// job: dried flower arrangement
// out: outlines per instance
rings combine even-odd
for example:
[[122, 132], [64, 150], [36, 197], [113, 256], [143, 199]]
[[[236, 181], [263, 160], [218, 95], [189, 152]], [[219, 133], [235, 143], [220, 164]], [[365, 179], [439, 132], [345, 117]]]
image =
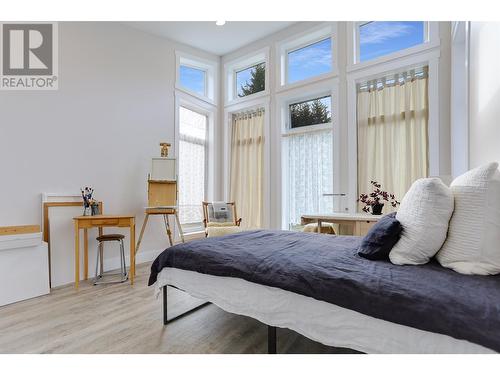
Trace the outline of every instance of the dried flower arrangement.
[[401, 202], [397, 201], [394, 194], [391, 194], [386, 191], [381, 190], [381, 185], [376, 181], [371, 180], [370, 183], [372, 185], [373, 191], [368, 194], [364, 193], [360, 194], [358, 201], [365, 205], [362, 210], [368, 213], [370, 212], [375, 215], [381, 215], [384, 204], [383, 202], [389, 202], [393, 208], [397, 207]]

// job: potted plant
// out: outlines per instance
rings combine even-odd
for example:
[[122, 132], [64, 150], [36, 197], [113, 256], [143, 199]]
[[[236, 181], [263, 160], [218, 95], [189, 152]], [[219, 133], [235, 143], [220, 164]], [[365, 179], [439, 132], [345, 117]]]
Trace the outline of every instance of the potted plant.
[[368, 194], [364, 193], [360, 194], [358, 201], [366, 205], [361, 209], [365, 212], [370, 213], [370, 212], [374, 215], [381, 215], [384, 206], [384, 202], [389, 202], [394, 208], [401, 203], [395, 199], [395, 195], [382, 190], [381, 191], [381, 186], [378, 182], [374, 181], [370, 181], [371, 186], [372, 184], [373, 191]]

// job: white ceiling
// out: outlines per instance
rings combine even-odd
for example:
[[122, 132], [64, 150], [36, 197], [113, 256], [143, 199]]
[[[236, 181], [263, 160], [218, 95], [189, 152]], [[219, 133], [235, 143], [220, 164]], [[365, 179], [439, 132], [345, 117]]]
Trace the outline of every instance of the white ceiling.
[[126, 22], [126, 24], [140, 30], [153, 34], [171, 39], [217, 55], [224, 55], [248, 44], [287, 27], [295, 22], [281, 21], [266, 22], [260, 21], [239, 21], [227, 22], [222, 26], [217, 26], [215, 22], [197, 21], [185, 21], [187, 22], [174, 21], [166, 22]]

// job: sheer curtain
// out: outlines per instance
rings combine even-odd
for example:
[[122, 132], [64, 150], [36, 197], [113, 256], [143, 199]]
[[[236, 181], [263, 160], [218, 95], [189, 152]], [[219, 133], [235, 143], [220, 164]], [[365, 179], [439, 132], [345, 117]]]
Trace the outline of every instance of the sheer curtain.
[[205, 200], [206, 184], [206, 164], [207, 142], [207, 117], [204, 115], [180, 106], [179, 113], [180, 118], [179, 137], [179, 193], [178, 200], [180, 221], [185, 232], [198, 230], [203, 227], [203, 216], [201, 202]]
[[287, 177], [289, 223], [290, 229], [301, 223], [301, 215], [306, 214], [333, 212], [333, 202], [332, 197], [323, 195], [333, 192], [333, 136], [331, 127], [327, 129], [307, 131], [301, 133], [287, 135], [288, 172]]
[[[412, 71], [381, 80], [373, 81], [358, 90], [357, 101], [358, 145], [358, 193], [366, 193], [371, 191], [370, 181], [375, 180], [382, 184], [382, 188], [390, 193], [394, 193], [399, 202], [416, 179], [428, 176], [428, 87], [427, 68], [417, 72]], [[387, 203], [384, 208], [385, 212], [393, 211]]]
[[243, 113], [234, 117], [232, 125], [231, 156], [230, 185], [230, 200], [235, 202], [238, 216], [242, 218], [241, 226], [245, 228], [258, 228], [262, 227], [263, 221], [263, 163], [264, 141], [264, 110], [261, 109], [250, 113]]

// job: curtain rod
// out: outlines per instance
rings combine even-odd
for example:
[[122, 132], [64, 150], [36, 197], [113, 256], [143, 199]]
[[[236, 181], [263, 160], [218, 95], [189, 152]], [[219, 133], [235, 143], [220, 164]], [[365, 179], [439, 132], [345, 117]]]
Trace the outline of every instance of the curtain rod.
[[399, 72], [392, 74], [388, 74], [382, 77], [371, 80], [361, 83], [357, 85], [357, 90], [358, 92], [370, 90], [381, 89], [385, 87], [390, 87], [399, 84], [401, 85], [409, 81], [426, 78], [428, 77], [428, 66], [422, 66], [424, 67], [412, 69], [407, 71]]
[[259, 108], [255, 109], [251, 109], [237, 113], [233, 114], [233, 118], [237, 118], [235, 119], [241, 118], [247, 116], [259, 116], [263, 114], [264, 114], [265, 111], [264, 108]]

